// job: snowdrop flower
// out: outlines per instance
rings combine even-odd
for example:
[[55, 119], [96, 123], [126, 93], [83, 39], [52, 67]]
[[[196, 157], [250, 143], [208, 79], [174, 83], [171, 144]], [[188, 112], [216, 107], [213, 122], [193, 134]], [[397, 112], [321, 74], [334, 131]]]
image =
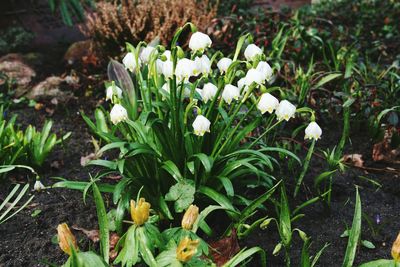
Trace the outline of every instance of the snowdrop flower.
[[254, 82], [259, 85], [261, 85], [263, 82], [263, 76], [258, 70], [254, 69], [249, 69], [245, 77], [245, 85], [249, 86]]
[[46, 187], [39, 181], [41, 180], [36, 180], [36, 181], [34, 185], [34, 190], [36, 191], [40, 191], [45, 189]]
[[192, 34], [192, 35], [189, 42], [189, 48], [193, 51], [202, 51], [208, 47], [210, 47], [212, 43], [212, 42], [209, 36], [206, 34], [200, 32], [196, 32]]
[[201, 93], [202, 99], [206, 104], [208, 101], [213, 99], [216, 94], [218, 90], [218, 89], [215, 85], [211, 83], [206, 83], [208, 84], [205, 84]]
[[239, 89], [242, 95], [246, 94], [249, 88], [246, 84], [245, 86], [245, 80], [246, 82], [245, 76], [243, 79], [242, 77], [239, 81], [238, 79], [237, 85], [238, 89]]
[[278, 108], [279, 104], [279, 100], [272, 95], [268, 93], [263, 93], [257, 105], [257, 107], [261, 112], [263, 115], [265, 112], [269, 112], [271, 114], [274, 110]]
[[228, 69], [232, 62], [233, 61], [229, 58], [223, 58], [219, 60], [217, 64], [218, 69], [220, 70], [221, 74], [226, 73]]
[[257, 70], [261, 73], [264, 81], [266, 80], [269, 81], [273, 74], [272, 69], [268, 63], [264, 61], [260, 61], [257, 66], [256, 69]]
[[106, 101], [109, 100], [113, 103], [113, 96], [115, 95], [118, 99], [122, 98], [122, 89], [117, 86], [115, 86], [111, 85], [107, 87], [106, 92]]
[[[202, 57], [196, 57], [195, 60], [196, 66], [196, 70], [204, 75], [205, 75], [211, 72], [211, 62], [209, 58], [205, 55], [202, 55]], [[194, 73], [195, 75], [197, 74], [195, 73]]]
[[205, 133], [206, 132], [210, 132], [210, 127], [211, 123], [210, 122], [207, 118], [202, 115], [198, 115], [194, 121], [192, 125], [192, 126], [194, 130], [194, 134], [199, 136], [203, 136]]
[[171, 60], [171, 51], [169, 50], [165, 50], [163, 54], [161, 55], [166, 58], [167, 62], [169, 60]]
[[[133, 53], [130, 52], [126, 54], [122, 61], [122, 62], [126, 69], [127, 69], [132, 72], [135, 72], [137, 66], [135, 56]], [[140, 59], [138, 59], [139, 63], [140, 66]]]
[[322, 130], [318, 124], [314, 121], [313, 121], [306, 127], [305, 132], [305, 139], [312, 139], [317, 140], [321, 137], [322, 133]]
[[240, 96], [240, 92], [239, 88], [233, 85], [229, 84], [228, 84], [226, 85], [225, 86], [222, 95], [223, 100], [229, 104], [231, 103], [233, 99], [238, 100]]
[[119, 104], [115, 104], [112, 109], [110, 113], [110, 116], [112, 123], [116, 125], [117, 124], [127, 119], [128, 117], [127, 111], [123, 106]]
[[288, 121], [289, 119], [294, 117], [296, 111], [296, 107], [288, 101], [286, 100], [284, 100], [280, 102], [279, 105], [276, 110], [277, 119], [280, 120], [284, 120]]
[[162, 87], [162, 89], [168, 93], [169, 95], [170, 91], [170, 87], [168, 82], [164, 83], [164, 85]]
[[148, 47], [143, 48], [140, 53], [139, 58], [140, 58], [142, 62], [147, 63], [145, 64], [149, 63], [151, 55], [152, 55], [153, 51], [155, 52], [153, 53], [156, 53], [155, 48], [151, 46], [146, 46]]
[[163, 61], [162, 68], [162, 73], [165, 77], [166, 79], [171, 78], [172, 78], [173, 74], [173, 62], [169, 60], [168, 60], [164, 62]]
[[251, 44], [247, 46], [244, 53], [245, 58], [249, 61], [253, 61], [260, 55], [262, 55], [262, 51], [258, 46], [254, 44]]
[[178, 81], [181, 81], [185, 79], [189, 79], [190, 77], [194, 75], [195, 69], [195, 62], [186, 58], [182, 58], [184, 59], [180, 59], [177, 63], [175, 71], [175, 75], [177, 76]]
[[162, 59], [157, 59], [155, 63], [156, 65], [156, 70], [157, 74], [162, 74], [164, 61], [160, 60]]

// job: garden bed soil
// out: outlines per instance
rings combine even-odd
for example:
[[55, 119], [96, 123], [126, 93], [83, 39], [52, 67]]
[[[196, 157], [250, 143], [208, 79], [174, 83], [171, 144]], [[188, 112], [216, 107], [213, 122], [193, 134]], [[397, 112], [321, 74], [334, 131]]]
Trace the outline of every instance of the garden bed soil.
[[[351, 225], [354, 210], [355, 185], [359, 186], [361, 196], [363, 216], [371, 218], [374, 230], [363, 219], [362, 238], [373, 242], [375, 249], [360, 247], [357, 253], [355, 265], [378, 258], [390, 258], [391, 245], [400, 229], [399, 211], [400, 207], [400, 197], [399, 174], [382, 171], [367, 174], [365, 170], [350, 168], [344, 173], [336, 175], [334, 181], [331, 210], [329, 214], [319, 202], [304, 209], [305, 217], [298, 220], [294, 226], [304, 231], [312, 238], [311, 254], [313, 255], [326, 243], [330, 244], [323, 254], [317, 266], [341, 266], [348, 239], [339, 237]], [[28, 208], [0, 226], [0, 266], [46, 266], [46, 262], [60, 265], [68, 258], [52, 240], [56, 233], [57, 224], [64, 222], [87, 229], [97, 229], [96, 211], [93, 203], [89, 197], [85, 206], [81, 192], [64, 189], [49, 189], [40, 193], [30, 192], [36, 196]], [[72, 135], [63, 147], [59, 146], [48, 159], [46, 167], [41, 170], [42, 180], [45, 185], [51, 185], [56, 181], [49, 177], [63, 177], [68, 179], [88, 181], [89, 172], [95, 173], [96, 170], [80, 167], [80, 157], [93, 152], [89, 131], [78, 112], [83, 110], [90, 115], [97, 103], [87, 98], [81, 98], [64, 105], [57, 106], [51, 117], [54, 121], [54, 130], [59, 133], [72, 131]], [[240, 243], [242, 247], [260, 246], [266, 250], [268, 266], [284, 266], [282, 253], [277, 256], [272, 256], [272, 252], [279, 239], [275, 226], [271, 223], [268, 229], [264, 231], [258, 230]], [[365, 165], [384, 169], [385, 164], [374, 164], [370, 159], [372, 144], [364, 133], [353, 133], [352, 147], [347, 148], [347, 153], [359, 153], [366, 157]], [[314, 156], [299, 200], [291, 201], [293, 207], [314, 196], [311, 193], [313, 178], [325, 170], [325, 162]], [[37, 111], [31, 108], [26, 107], [11, 112], [18, 114], [18, 121], [25, 125], [29, 123], [40, 126], [48, 116], [45, 110]], [[331, 126], [324, 127], [323, 139], [318, 144], [318, 148], [332, 147], [339, 139], [339, 127]], [[293, 261], [291, 266], [298, 266], [302, 247], [301, 239], [296, 235], [292, 249]], [[80, 248], [87, 249], [94, 246], [82, 232], [74, 231], [78, 238]], [[383, 184], [380, 189], [359, 177], [364, 176]], [[9, 188], [3, 185], [0, 189], [0, 198], [3, 199]], [[24, 183], [21, 177], [16, 177], [13, 181]], [[247, 266], [260, 266], [255, 261]], [[37, 209], [41, 211], [38, 215], [32, 216]], [[30, 179], [31, 189], [34, 181]], [[293, 192], [290, 185], [289, 192]], [[106, 197], [106, 204], [110, 203]]]

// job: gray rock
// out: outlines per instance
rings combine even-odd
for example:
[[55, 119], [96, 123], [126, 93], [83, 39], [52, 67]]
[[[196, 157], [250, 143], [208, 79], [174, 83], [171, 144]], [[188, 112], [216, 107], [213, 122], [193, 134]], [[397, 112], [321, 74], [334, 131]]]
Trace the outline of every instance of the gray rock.
[[36, 75], [36, 73], [33, 68], [24, 62], [22, 55], [18, 54], [9, 54], [0, 58], [0, 72], [4, 73], [5, 75], [15, 83], [17, 91], [17, 95], [21, 95], [25, 92], [32, 80]]
[[30, 99], [37, 100], [48, 100], [56, 98], [58, 102], [65, 102], [72, 98], [73, 96], [72, 92], [67, 90], [62, 90], [62, 88], [68, 87], [68, 86], [64, 79], [60, 77], [56, 76], [50, 76], [43, 81], [34, 86], [27, 94], [26, 97]]

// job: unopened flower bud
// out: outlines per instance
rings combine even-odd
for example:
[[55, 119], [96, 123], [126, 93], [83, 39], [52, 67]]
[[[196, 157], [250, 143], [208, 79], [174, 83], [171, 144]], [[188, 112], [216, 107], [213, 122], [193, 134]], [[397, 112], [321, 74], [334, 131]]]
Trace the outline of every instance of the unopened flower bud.
[[195, 205], [190, 205], [183, 217], [181, 224], [182, 228], [187, 230], [191, 230], [198, 217], [199, 213], [199, 208]]
[[76, 250], [78, 250], [78, 246], [77, 245], [75, 236], [73, 235], [68, 226], [66, 223], [61, 223], [63, 224], [59, 224], [57, 228], [59, 244], [60, 247], [66, 254], [71, 255], [72, 253], [72, 248]]
[[137, 204], [134, 200], [130, 200], [130, 205], [131, 217], [134, 222], [137, 226], [142, 226], [148, 220], [151, 206], [150, 203], [146, 202], [144, 198], [140, 198]]
[[399, 233], [396, 239], [393, 244], [391, 252], [393, 258], [395, 262], [399, 262], [400, 264], [400, 233]]

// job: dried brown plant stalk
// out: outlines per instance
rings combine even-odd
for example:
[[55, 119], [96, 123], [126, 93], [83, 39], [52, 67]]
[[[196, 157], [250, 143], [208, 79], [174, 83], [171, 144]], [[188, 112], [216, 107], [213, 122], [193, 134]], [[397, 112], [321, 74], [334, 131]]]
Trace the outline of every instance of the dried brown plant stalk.
[[125, 46], [125, 42], [129, 42], [135, 44], [143, 40], [149, 42], [158, 37], [161, 44], [168, 45], [178, 27], [182, 26], [187, 22], [191, 22], [197, 26], [199, 30], [205, 31], [212, 19], [216, 17], [217, 9], [217, 4], [211, 0], [198, 1], [196, 0], [115, 0], [113, 1], [101, 1], [96, 4], [96, 11], [92, 13], [88, 13], [86, 23], [80, 27], [81, 31], [88, 37], [93, 39], [96, 45], [108, 54], [118, 53], [120, 48]]

